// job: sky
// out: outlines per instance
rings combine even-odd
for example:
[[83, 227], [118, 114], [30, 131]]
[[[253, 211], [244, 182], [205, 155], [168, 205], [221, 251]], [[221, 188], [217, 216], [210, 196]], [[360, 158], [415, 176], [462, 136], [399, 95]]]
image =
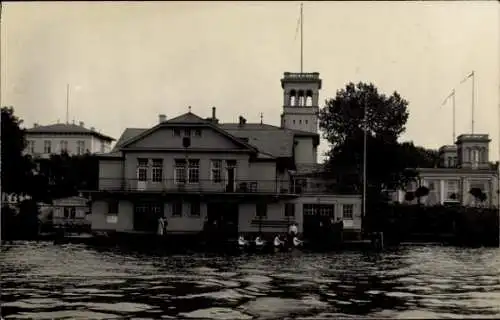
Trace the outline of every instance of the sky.
[[[66, 120], [66, 88], [69, 83], [69, 120], [80, 121], [118, 139], [126, 127], [146, 128], [157, 124], [160, 112], [171, 118], [186, 112], [191, 105], [193, 113], [208, 118], [214, 105], [217, 109], [217, 117], [223, 122], [236, 122], [241, 114], [250, 122], [259, 122], [261, 112], [265, 123], [279, 125], [283, 104], [283, 95], [280, 83], [283, 72], [300, 72], [300, 36], [296, 36], [300, 2], [167, 2], [3, 2], [1, 22], [1, 106], [14, 106], [17, 115], [30, 127], [35, 123], [44, 125]], [[500, 60], [500, 6], [497, 1], [343, 2], [322, 2], [306, 1], [304, 5], [304, 72], [319, 72], [323, 82], [320, 98], [321, 105], [349, 82], [372, 82], [384, 93], [398, 92], [409, 101], [409, 120], [403, 139], [432, 149], [452, 142], [452, 103], [441, 104], [454, 87], [456, 91], [456, 134], [471, 132], [472, 81], [461, 82], [471, 71], [475, 70], [475, 133], [490, 133], [490, 160], [499, 160]], [[329, 145], [323, 140], [320, 152], [326, 151]]]

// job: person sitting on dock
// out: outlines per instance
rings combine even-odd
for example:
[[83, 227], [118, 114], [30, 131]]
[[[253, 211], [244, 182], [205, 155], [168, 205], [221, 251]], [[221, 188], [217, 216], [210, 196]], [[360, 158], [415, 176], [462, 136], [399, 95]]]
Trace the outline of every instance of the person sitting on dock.
[[238, 241], [238, 245], [241, 247], [246, 247], [248, 245], [248, 241], [242, 236], [240, 234]]
[[277, 234], [274, 239], [274, 245], [277, 249], [278, 248], [282, 247], [284, 243], [283, 242], [280, 238], [279, 234], [278, 236]]
[[263, 247], [265, 243], [260, 236], [257, 236], [255, 239], [255, 246], [258, 248], [262, 247], [262, 245]]
[[303, 243], [303, 241], [299, 240], [297, 236], [296, 235], [293, 239], [293, 243], [295, 247], [301, 246]]

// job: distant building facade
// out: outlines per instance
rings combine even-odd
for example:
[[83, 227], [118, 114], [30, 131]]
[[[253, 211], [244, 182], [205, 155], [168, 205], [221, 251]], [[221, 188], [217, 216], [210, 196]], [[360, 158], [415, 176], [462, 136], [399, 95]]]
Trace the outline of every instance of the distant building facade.
[[[488, 134], [461, 134], [454, 145], [443, 146], [439, 149], [440, 157], [440, 166], [436, 168], [417, 168], [419, 176], [417, 181], [410, 183], [404, 191], [400, 190], [394, 199], [401, 203], [405, 202], [405, 192], [414, 192], [420, 185], [429, 188], [429, 195], [420, 199], [420, 203], [428, 205], [457, 204], [465, 206], [478, 206], [495, 207], [499, 206], [499, 186], [498, 165], [492, 165], [489, 159], [489, 146], [490, 140]], [[480, 189], [486, 196], [486, 200], [480, 201], [469, 192], [474, 188]], [[411, 203], [415, 203], [419, 200], [415, 199]]]
[[138, 129], [126, 128], [111, 153], [100, 155], [99, 189], [92, 191], [92, 230], [97, 231], [138, 232], [156, 233], [158, 216], [167, 217], [167, 231], [171, 233], [200, 233], [206, 224], [223, 223], [228, 224], [233, 233], [267, 233], [286, 232], [290, 223], [297, 222], [301, 232], [320, 217], [327, 219], [343, 218], [345, 229], [358, 233], [361, 228], [361, 196], [332, 194], [316, 173], [322, 168], [317, 163], [317, 148], [319, 144], [318, 123], [318, 94], [322, 84], [318, 73], [286, 73], [281, 81], [284, 92], [284, 106], [279, 127], [262, 123], [249, 123], [241, 116], [238, 123], [220, 123], [216, 116], [216, 109], [212, 108], [212, 117], [204, 119], [190, 112], [171, 119], [160, 114], [158, 124], [151, 128]]
[[81, 155], [87, 153], [105, 153], [111, 151], [111, 143], [116, 139], [98, 132], [92, 126], [90, 129], [85, 127], [83, 121], [78, 124], [63, 124], [59, 123], [50, 125], [42, 125], [35, 124], [33, 127], [26, 130], [26, 134], [27, 146], [24, 153], [31, 155], [36, 158], [48, 158], [52, 154], [58, 154], [65, 151], [70, 155]]

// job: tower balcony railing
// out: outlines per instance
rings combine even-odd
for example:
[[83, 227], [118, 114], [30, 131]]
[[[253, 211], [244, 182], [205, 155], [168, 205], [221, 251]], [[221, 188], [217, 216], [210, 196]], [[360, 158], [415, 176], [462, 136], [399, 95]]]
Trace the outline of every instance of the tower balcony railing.
[[210, 193], [217, 194], [224, 193], [257, 194], [295, 195], [308, 194], [329, 194], [334, 193], [327, 183], [316, 184], [309, 184], [302, 181], [272, 179], [235, 179], [232, 183], [226, 180], [216, 181], [209, 179], [193, 179], [186, 181], [171, 179], [163, 179], [159, 181], [133, 179], [113, 178], [101, 178], [99, 181], [99, 186], [97, 191], [122, 192], [184, 193]]
[[288, 79], [286, 80], [293, 79], [301, 80], [306, 79], [319, 79], [319, 74], [318, 72], [308, 73], [299, 73], [285, 72], [284, 75], [284, 79]]

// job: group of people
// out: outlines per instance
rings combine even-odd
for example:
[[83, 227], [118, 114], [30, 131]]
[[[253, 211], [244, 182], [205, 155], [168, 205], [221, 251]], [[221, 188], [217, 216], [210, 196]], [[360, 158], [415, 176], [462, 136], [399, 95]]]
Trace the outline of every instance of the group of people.
[[[298, 224], [294, 223], [289, 226], [288, 233], [283, 235], [277, 234], [274, 236], [273, 246], [276, 250], [280, 250], [289, 249], [292, 247], [298, 247], [302, 245], [303, 241], [298, 238]], [[248, 241], [241, 235], [238, 240], [238, 244], [240, 248], [245, 248], [251, 245], [252, 243]], [[256, 248], [262, 248], [266, 243], [259, 234], [255, 239], [253, 244], [254, 244]]]

